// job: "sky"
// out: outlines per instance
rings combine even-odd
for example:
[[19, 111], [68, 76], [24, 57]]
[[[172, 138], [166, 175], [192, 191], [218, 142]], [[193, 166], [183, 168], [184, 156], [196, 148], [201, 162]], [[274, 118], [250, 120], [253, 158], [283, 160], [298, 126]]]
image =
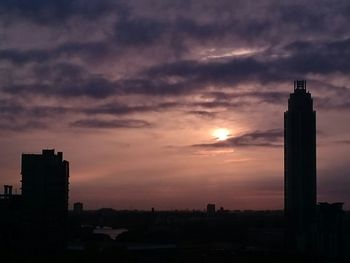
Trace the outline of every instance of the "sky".
[[345, 208], [350, 210], [350, 61], [350, 2], [346, 0], [283, 1], [265, 0], [258, 1], [248, 0], [129, 0], [125, 1], [97, 0], [0, 0], [0, 184], [12, 184], [20, 191], [20, 159], [22, 153], [40, 153], [42, 149], [57, 149], [70, 163], [70, 204], [81, 201], [86, 209], [109, 207], [117, 209], [205, 209], [207, 203], [214, 203], [227, 209], [283, 209], [283, 116], [295, 79], [307, 79], [307, 88], [312, 95], [317, 116], [317, 179], [318, 201], [345, 202]]

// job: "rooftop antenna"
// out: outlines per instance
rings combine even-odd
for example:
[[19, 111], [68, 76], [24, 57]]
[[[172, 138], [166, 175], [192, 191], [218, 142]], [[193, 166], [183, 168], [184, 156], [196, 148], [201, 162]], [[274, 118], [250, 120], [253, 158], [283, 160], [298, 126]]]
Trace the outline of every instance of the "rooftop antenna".
[[306, 80], [295, 80], [294, 83], [294, 90], [302, 90], [306, 91]]

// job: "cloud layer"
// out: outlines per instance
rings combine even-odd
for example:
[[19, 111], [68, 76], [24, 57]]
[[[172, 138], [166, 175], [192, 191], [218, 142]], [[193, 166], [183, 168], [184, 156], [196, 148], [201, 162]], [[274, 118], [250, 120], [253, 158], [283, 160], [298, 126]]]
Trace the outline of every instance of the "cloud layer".
[[[242, 103], [246, 105], [257, 100], [263, 103], [281, 104], [285, 101], [287, 92], [278, 88], [291, 83], [295, 78], [308, 78], [310, 85], [331, 86], [330, 94], [320, 93], [318, 98], [320, 107], [327, 109], [348, 109], [349, 88], [333, 81], [335, 76], [347, 76], [349, 72], [350, 37], [347, 26], [349, 18], [346, 11], [350, 9], [348, 1], [322, 2], [317, 9], [307, 1], [285, 1], [279, 4], [273, 1], [243, 2], [220, 1], [216, 4], [209, 1], [174, 1], [170, 2], [154, 1], [151, 9], [143, 1], [88, 1], [69, 0], [61, 1], [37, 1], [28, 2], [18, 1], [2, 1], [0, 5], [4, 32], [0, 53], [1, 77], [0, 92], [15, 101], [24, 96], [30, 106], [33, 97], [62, 98], [80, 108], [75, 101], [80, 98], [92, 100], [90, 111], [86, 109], [85, 114], [98, 112], [101, 108], [93, 101], [104, 101], [113, 100], [120, 104], [120, 97], [135, 97], [128, 100], [129, 108], [148, 111], [160, 104], [159, 97], [181, 97], [195, 94], [212, 95], [211, 100], [178, 103], [181, 107], [186, 103], [188, 113], [208, 111], [216, 106], [229, 109]], [[152, 103], [144, 105], [142, 96], [152, 97]], [[15, 44], [18, 35], [22, 35], [25, 41]], [[242, 85], [251, 85], [250, 91], [242, 90]], [[34, 35], [27, 35], [27, 29], [33, 29]], [[5, 130], [8, 124], [3, 120], [1, 125]], [[71, 119], [61, 123], [69, 126]], [[10, 117], [19, 118], [14, 111]], [[269, 86], [277, 87], [273, 91]]]

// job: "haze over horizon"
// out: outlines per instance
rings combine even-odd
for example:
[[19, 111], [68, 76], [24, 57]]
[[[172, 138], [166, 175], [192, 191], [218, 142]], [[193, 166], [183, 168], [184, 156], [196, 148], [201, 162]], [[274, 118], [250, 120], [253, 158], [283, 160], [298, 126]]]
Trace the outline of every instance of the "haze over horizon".
[[283, 116], [295, 79], [307, 79], [307, 89], [312, 95], [316, 112], [317, 136], [317, 168], [318, 202], [345, 202], [345, 209], [350, 209], [350, 178], [349, 173], [350, 151], [350, 74], [350, 1], [256, 1], [136, 0], [122, 1], [100, 0], [35, 0], [27, 2], [18, 0], [5, 0], [0, 2], [0, 147], [1, 183], [20, 188], [20, 157], [23, 152], [40, 153], [42, 149], [51, 148], [63, 152], [63, 157], [70, 162], [70, 204], [81, 201], [87, 209], [110, 207], [118, 209], [203, 209], [209, 202], [228, 209], [283, 209]]

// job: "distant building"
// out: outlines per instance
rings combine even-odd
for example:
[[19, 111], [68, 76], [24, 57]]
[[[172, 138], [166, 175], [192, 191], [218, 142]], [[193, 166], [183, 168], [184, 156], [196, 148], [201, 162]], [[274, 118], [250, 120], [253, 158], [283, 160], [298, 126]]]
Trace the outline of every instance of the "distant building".
[[4, 199], [7, 199], [11, 197], [12, 196], [12, 192], [13, 186], [11, 185], [4, 185], [4, 194], [2, 195]]
[[17, 240], [21, 233], [21, 228], [20, 226], [22, 222], [21, 219], [21, 212], [22, 202], [21, 195], [13, 194], [11, 185], [4, 185], [4, 190], [3, 194], [0, 194], [0, 251], [10, 251], [15, 248], [18, 244]]
[[207, 214], [215, 214], [215, 210], [216, 212], [215, 208], [215, 204], [207, 204]]
[[219, 210], [217, 211], [220, 213], [222, 213], [226, 212], [224, 208], [224, 207], [221, 206]]
[[329, 258], [338, 259], [342, 257], [344, 252], [344, 218], [343, 203], [330, 203], [322, 202], [317, 205], [317, 232], [316, 230], [317, 236], [316, 241], [318, 253], [324, 257]]
[[43, 150], [41, 154], [22, 154], [21, 172], [22, 176], [22, 187], [23, 209], [23, 214], [25, 222], [25, 233], [29, 238], [36, 237], [35, 243], [39, 249], [46, 246], [48, 248], [56, 248], [63, 244], [68, 212], [69, 166], [68, 162], [64, 160], [62, 152], [55, 154], [55, 150]]
[[73, 207], [73, 211], [76, 213], [80, 213], [83, 212], [83, 203], [79, 202], [75, 202], [77, 203], [74, 203]]
[[3, 194], [0, 194], [0, 213], [3, 214], [9, 211], [18, 210], [20, 209], [22, 202], [21, 203], [22, 200], [21, 195], [15, 194], [12, 193], [13, 186], [9, 185], [4, 185], [4, 190]]
[[284, 115], [284, 163], [285, 201], [284, 206], [287, 223], [286, 231], [287, 240], [289, 248], [298, 252], [306, 252], [311, 250], [313, 246], [315, 228], [316, 206], [316, 113], [313, 109], [313, 100], [310, 93], [306, 89], [306, 81], [303, 80], [294, 82], [294, 93], [290, 94], [288, 102], [288, 109]]

